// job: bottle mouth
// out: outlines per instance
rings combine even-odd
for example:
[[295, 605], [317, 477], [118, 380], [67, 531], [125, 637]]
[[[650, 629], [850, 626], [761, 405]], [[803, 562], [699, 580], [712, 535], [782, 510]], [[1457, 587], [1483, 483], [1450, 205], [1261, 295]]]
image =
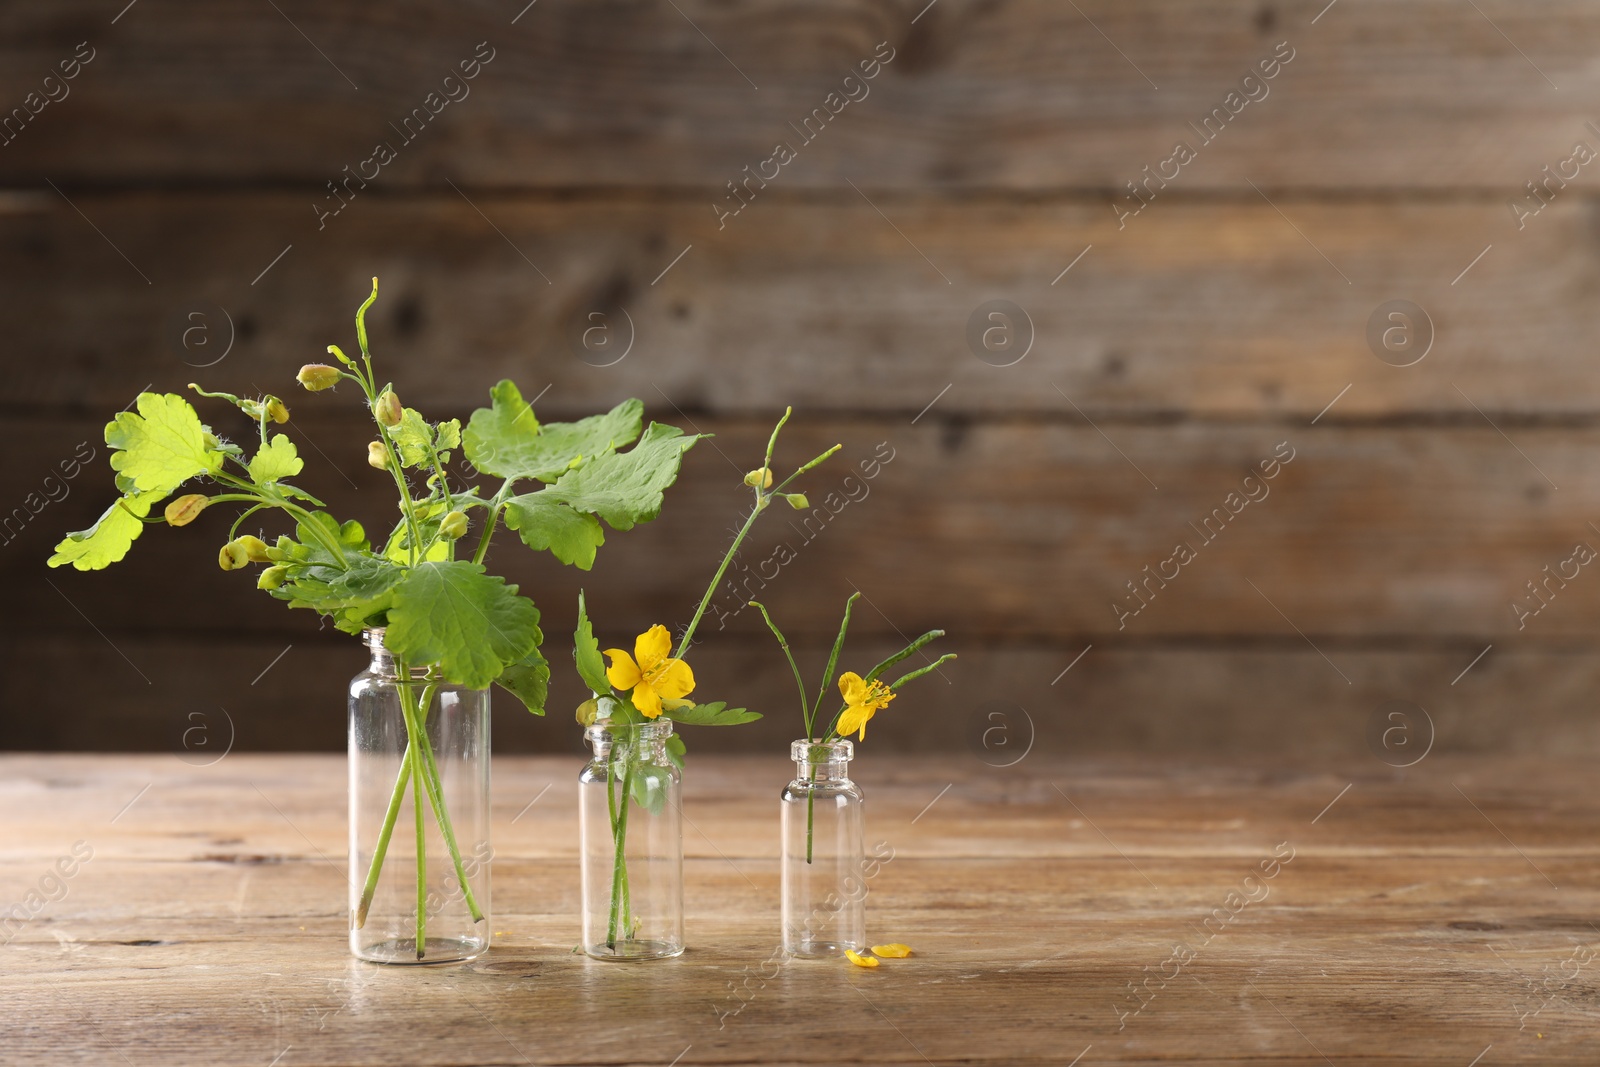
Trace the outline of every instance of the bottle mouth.
[[362, 632], [362, 640], [366, 647], [374, 651], [385, 650], [384, 642], [385, 628], [369, 628]]
[[791, 757], [796, 764], [811, 765], [838, 763], [846, 763], [853, 758], [853, 743], [845, 739], [822, 743], [802, 739], [791, 742]]
[[673, 733], [673, 721], [663, 718], [640, 723], [631, 723], [599, 721], [585, 728], [585, 736], [593, 743], [608, 743], [619, 740], [632, 740], [636, 739], [650, 741], [664, 740]]

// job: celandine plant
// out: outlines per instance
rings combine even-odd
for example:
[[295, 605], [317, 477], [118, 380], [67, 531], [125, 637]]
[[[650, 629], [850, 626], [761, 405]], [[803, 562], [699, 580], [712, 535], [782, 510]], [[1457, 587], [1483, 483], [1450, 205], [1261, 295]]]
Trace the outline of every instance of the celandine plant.
[[[847, 772], [854, 750], [848, 734], [864, 742], [867, 724], [879, 710], [886, 708], [903, 686], [957, 657], [949, 653], [886, 684], [879, 676], [944, 634], [943, 630], [930, 630], [872, 668], [865, 676], [847, 670], [836, 677], [841, 706], [826, 721], [820, 717], [846, 638], [856, 594], [850, 595], [816, 698], [811, 701], [788, 642], [763, 604], [752, 600], [776, 638], [793, 673], [799, 694], [805, 737], [790, 744], [797, 775], [781, 793], [783, 946], [793, 956], [816, 958], [844, 956], [860, 966], [877, 966], [877, 959], [858, 955], [865, 946], [863, 797]], [[873, 948], [878, 956], [905, 956], [910, 950], [897, 943]]]
[[810, 506], [802, 494], [784, 492], [795, 480], [839, 450], [838, 444], [798, 468], [775, 486], [770, 466], [779, 433], [792, 411], [787, 411], [772, 432], [761, 467], [744, 476], [754, 496], [750, 512], [726, 552], [694, 614], [674, 648], [667, 627], [657, 624], [637, 637], [632, 651], [612, 647], [602, 656], [581, 596], [574, 651], [578, 674], [594, 695], [576, 711], [594, 753], [580, 777], [580, 836], [582, 852], [583, 914], [581, 948], [594, 959], [637, 960], [674, 957], [684, 952], [680, 788], [685, 744], [672, 725], [734, 725], [759, 719], [758, 714], [719, 702], [699, 703], [689, 698], [697, 683], [685, 657], [714, 592], [755, 521], [778, 496], [798, 510]]
[[[457, 419], [431, 423], [376, 378], [364, 318], [379, 292], [374, 278], [372, 293], [356, 313], [358, 360], [329, 345], [338, 365], [307, 365], [297, 379], [311, 393], [354, 382], [377, 428], [367, 462], [391, 477], [398, 499], [400, 518], [384, 538], [372, 542], [360, 522], [336, 519], [317, 498], [291, 482], [304, 468], [292, 439], [272, 429], [289, 421], [289, 411], [278, 396], [247, 398], [190, 387], [205, 397], [233, 404], [256, 424], [248, 448], [216, 434], [181, 395], [144, 393], [105, 428], [120, 497], [92, 527], [62, 540], [48, 563], [96, 571], [122, 559], [147, 523], [187, 526], [206, 508], [232, 503], [242, 508], [217, 559], [225, 571], [263, 563], [256, 585], [295, 608], [316, 610], [348, 634], [365, 634], [373, 665], [351, 688], [351, 948], [361, 958], [394, 962], [472, 958], [488, 948], [488, 686], [498, 682], [535, 714], [543, 714], [549, 674], [536, 605], [483, 563], [501, 520], [529, 546], [587, 571], [604, 541], [602, 522], [621, 532], [657, 516], [684, 454], [698, 439], [668, 425], [643, 425], [638, 399], [576, 423], [540, 423], [511, 380], [491, 389], [491, 406], [475, 412], [464, 430]], [[275, 512], [293, 526], [272, 543], [238, 531], [248, 518]], [[446, 471], [458, 447], [479, 474], [500, 480], [498, 486], [469, 485]], [[407, 807], [416, 831], [397, 841], [394, 831]], [[172, 495], [196, 478], [209, 483], [208, 491]], [[161, 519], [149, 514], [166, 500]]]

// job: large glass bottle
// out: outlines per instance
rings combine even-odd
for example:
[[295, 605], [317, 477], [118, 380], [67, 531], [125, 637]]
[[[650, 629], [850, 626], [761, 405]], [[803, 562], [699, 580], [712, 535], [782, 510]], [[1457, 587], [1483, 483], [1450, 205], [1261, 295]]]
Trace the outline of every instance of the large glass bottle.
[[839, 957], [848, 949], [861, 950], [865, 943], [865, 876], [863, 796], [848, 776], [848, 765], [853, 755], [853, 743], [842, 739], [823, 744], [802, 740], [792, 742], [791, 755], [796, 765], [796, 776], [781, 793], [782, 944], [786, 953], [803, 958]]
[[441, 963], [474, 959], [484, 953], [490, 944], [490, 702], [487, 690], [473, 690], [439, 681], [425, 670], [405, 669], [383, 645], [383, 631], [374, 629], [363, 636], [372, 656], [369, 669], [353, 679], [349, 691], [349, 747], [350, 951], [360, 959], [388, 963]]
[[641, 960], [674, 957], [684, 952], [680, 789], [681, 775], [666, 749], [674, 725], [660, 718], [644, 724], [596, 723], [585, 730], [594, 755], [579, 777], [579, 800], [582, 888], [582, 948], [590, 957], [605, 960]]

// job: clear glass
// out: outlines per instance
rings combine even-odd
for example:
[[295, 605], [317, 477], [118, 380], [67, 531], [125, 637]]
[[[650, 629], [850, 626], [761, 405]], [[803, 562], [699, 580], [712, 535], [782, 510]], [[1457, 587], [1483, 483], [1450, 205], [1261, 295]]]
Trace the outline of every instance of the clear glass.
[[490, 700], [487, 690], [472, 690], [430, 679], [426, 670], [403, 670], [383, 644], [381, 629], [363, 635], [372, 657], [369, 669], [352, 680], [349, 693], [350, 952], [372, 962], [419, 964], [470, 960], [482, 955], [490, 945]]
[[579, 777], [579, 800], [583, 910], [581, 947], [594, 959], [630, 961], [676, 957], [684, 951], [682, 875], [681, 772], [669, 757], [666, 740], [673, 734], [671, 721], [659, 720], [639, 725], [595, 724], [585, 732], [595, 755]]
[[865, 943], [865, 903], [866, 892], [863, 796], [847, 774], [854, 747], [848, 739], [822, 744], [801, 740], [792, 742], [791, 753], [797, 768], [796, 777], [781, 794], [781, 833], [783, 848], [781, 868], [783, 948], [787, 954], [804, 958], [840, 957], [847, 949], [861, 950]]

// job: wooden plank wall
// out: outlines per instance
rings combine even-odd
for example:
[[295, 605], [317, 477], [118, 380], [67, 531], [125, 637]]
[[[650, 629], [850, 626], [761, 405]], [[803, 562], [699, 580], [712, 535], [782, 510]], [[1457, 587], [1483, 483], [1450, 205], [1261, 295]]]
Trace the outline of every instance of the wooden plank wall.
[[[560, 0], [387, 4], [68, 0], [0, 10], [0, 104], [18, 107], [0, 145], [0, 425], [12, 461], [0, 466], [6, 630], [0, 664], [5, 747], [153, 750], [339, 747], [343, 683], [361, 665], [359, 650], [208, 563], [226, 525], [214, 514], [184, 530], [155, 529], [110, 573], [47, 572], [41, 563], [62, 531], [86, 526], [110, 495], [100, 427], [143, 386], [280, 389], [329, 342], [351, 343], [349, 317], [373, 273], [384, 280], [373, 343], [407, 400], [439, 415], [469, 413], [498, 376], [516, 377], [545, 418], [577, 416], [637, 394], [655, 417], [719, 435], [693, 453], [659, 523], [612, 537], [585, 576], [503, 541], [495, 559], [543, 605], [557, 663], [581, 585], [611, 643], [658, 622], [684, 624], [742, 504], [738, 481], [785, 403], [798, 409], [783, 459], [845, 445], [812, 486], [849, 502], [807, 526], [775, 515], [745, 554], [752, 567], [787, 543], [797, 556], [763, 590], [815, 670], [845, 595], [860, 587], [860, 662], [905, 634], [942, 624], [962, 658], [873, 723], [884, 749], [1080, 749], [1364, 751], [1371, 718], [1393, 699], [1426, 708], [1439, 750], [1594, 751], [1600, 578], [1567, 561], [1580, 541], [1600, 548], [1595, 351], [1600, 268], [1590, 150], [1600, 144], [1595, 5], [1287, 0], [1059, 4], [1050, 0], [841, 0], [811, 4]], [[696, 659], [703, 690], [768, 712], [756, 728], [694, 738], [701, 748], [778, 747], [796, 731], [783, 661], [730, 591]], [[311, 484], [376, 527], [390, 505], [349, 398], [290, 396]], [[577, 689], [563, 671], [546, 722], [501, 707], [496, 740], [504, 750], [572, 750]], [[1425, 309], [1432, 343], [1419, 363], [1374, 354], [1368, 320], [1394, 299]], [[1026, 357], [978, 356], [969, 340], [976, 311], [998, 299], [1025, 312]], [[623, 360], [582, 359], [574, 341], [593, 312], [615, 313]], [[46, 480], [80, 448], [96, 456], [75, 479]], [[892, 457], [871, 481], [844, 477], [874, 455]]]

